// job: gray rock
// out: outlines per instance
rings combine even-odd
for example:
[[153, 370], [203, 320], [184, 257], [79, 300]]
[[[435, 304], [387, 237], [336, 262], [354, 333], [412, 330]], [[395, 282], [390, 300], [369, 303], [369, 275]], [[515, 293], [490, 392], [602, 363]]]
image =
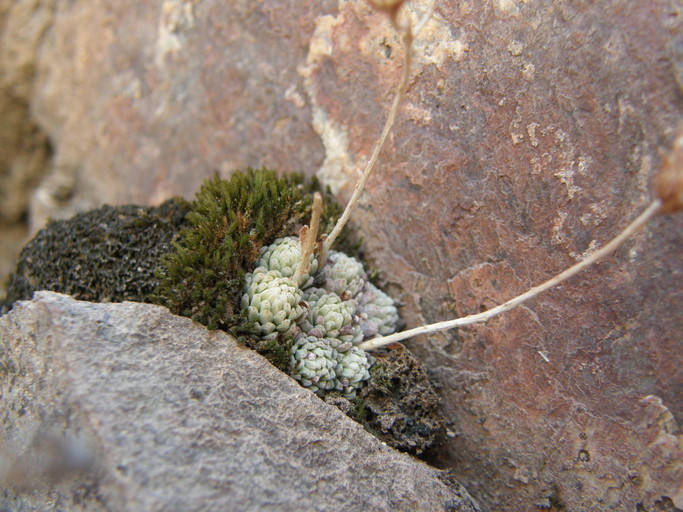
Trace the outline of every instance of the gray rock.
[[480, 509], [448, 475], [385, 446], [335, 408], [326, 404], [224, 332], [211, 332], [185, 318], [173, 316], [163, 307], [135, 303], [103, 304], [80, 302], [67, 296], [49, 292], [38, 292], [32, 301], [20, 303], [0, 320], [0, 388], [3, 403], [0, 477], [6, 490], [0, 497], [0, 510], [234, 510], [346, 510], [451, 510], [474, 511]]
[[[680, 0], [580, 2], [575, 1], [441, 0], [433, 20], [421, 31], [409, 95], [354, 218], [375, 266], [382, 270], [386, 290], [402, 304], [401, 315], [408, 327], [487, 309], [550, 277], [614, 235], [651, 200], [650, 183], [672, 141], [683, 110], [683, 19]], [[26, 104], [1, 110], [4, 124], [24, 131], [5, 140], [8, 154], [23, 155], [25, 124], [13, 122], [12, 111], [46, 136], [54, 150], [49, 173], [33, 196], [29, 217], [35, 230], [48, 218], [61, 218], [99, 204], [156, 204], [176, 194], [189, 199], [216, 168], [224, 178], [235, 168], [266, 166], [318, 175], [344, 201], [350, 197], [359, 169], [371, 152], [397, 85], [402, 56], [396, 32], [362, 0], [234, 1], [215, 0], [158, 2], [83, 0], [0, 0], [0, 19], [5, 14], [2, 43], [5, 101], [19, 96]], [[660, 218], [606, 262], [541, 298], [488, 324], [406, 342], [428, 370], [443, 403], [451, 434], [437, 456], [439, 465], [453, 467], [461, 481], [493, 510], [529, 510], [540, 504], [562, 504], [567, 512], [594, 508], [654, 510], [669, 499], [682, 509], [681, 457], [662, 460], [658, 450], [660, 436], [673, 442], [681, 435], [647, 419], [658, 413], [683, 425], [683, 314], [680, 277], [683, 273], [683, 215]], [[20, 198], [10, 169], [2, 177], [6, 199]]]

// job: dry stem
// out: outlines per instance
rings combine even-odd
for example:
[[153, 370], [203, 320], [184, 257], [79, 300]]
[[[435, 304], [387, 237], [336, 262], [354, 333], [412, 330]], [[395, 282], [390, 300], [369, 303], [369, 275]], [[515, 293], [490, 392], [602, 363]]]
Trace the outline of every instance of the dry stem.
[[304, 275], [310, 270], [310, 257], [313, 253], [315, 248], [322, 210], [322, 196], [317, 191], [314, 195], [310, 227], [304, 226], [301, 231], [300, 236], [302, 245], [301, 250], [301, 258], [296, 271], [292, 279], [299, 286], [302, 284]]
[[323, 247], [323, 255], [327, 253], [345, 225], [358, 202], [370, 174], [376, 165], [379, 155], [383, 148], [389, 133], [393, 125], [400, 105], [405, 96], [409, 82], [412, 63], [412, 50], [415, 34], [421, 30], [433, 12], [434, 3], [416, 25], [417, 29], [414, 34], [412, 25], [408, 22], [401, 26], [398, 21], [396, 12], [391, 18], [393, 25], [403, 33], [402, 38], [404, 54], [404, 65], [398, 90], [381, 134], [366, 165], [362, 175], [355, 187], [354, 192], [342, 215], [325, 241]]
[[656, 200], [641, 214], [618, 235], [602, 248], [589, 255], [583, 260], [547, 281], [508, 301], [485, 312], [455, 319], [423, 326], [386, 336], [372, 339], [357, 345], [364, 350], [371, 350], [418, 335], [448, 330], [457, 327], [477, 323], [485, 322], [493, 317], [510, 310], [543, 292], [561, 283], [608, 255], [619, 247], [627, 240], [641, 229], [650, 219], [658, 213], [662, 206], [661, 200]]

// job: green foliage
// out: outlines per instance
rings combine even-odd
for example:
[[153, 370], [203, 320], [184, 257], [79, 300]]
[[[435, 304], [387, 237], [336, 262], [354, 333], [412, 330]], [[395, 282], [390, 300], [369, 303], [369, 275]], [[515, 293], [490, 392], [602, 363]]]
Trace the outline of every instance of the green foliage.
[[[249, 169], [245, 172], [235, 172], [228, 181], [220, 179], [217, 175], [203, 184], [195, 199], [187, 216], [188, 226], [181, 231], [178, 241], [173, 244], [174, 251], [164, 256], [157, 274], [160, 284], [152, 298], [154, 302], [167, 306], [174, 313], [192, 318], [211, 329], [229, 330], [236, 334], [248, 328], [239, 309], [245, 274], [252, 270], [261, 248], [281, 236], [296, 235], [302, 225], [309, 221], [312, 203], [312, 193], [320, 188], [317, 181], [305, 185], [302, 175], [290, 175], [279, 178], [274, 171]], [[325, 194], [322, 227], [327, 232], [341, 210], [330, 194]]]
[[391, 371], [385, 363], [377, 362], [370, 368], [371, 377], [373, 380], [373, 385], [378, 393], [389, 396], [395, 391], [395, 385], [392, 379], [393, 377]]

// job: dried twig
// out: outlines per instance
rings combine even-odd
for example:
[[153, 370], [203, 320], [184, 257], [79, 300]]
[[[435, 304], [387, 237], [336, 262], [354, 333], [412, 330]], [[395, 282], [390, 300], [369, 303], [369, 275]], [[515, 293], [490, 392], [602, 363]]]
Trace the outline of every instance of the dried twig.
[[417, 29], [414, 31], [409, 21], [401, 24], [398, 17], [398, 12], [404, 1], [377, 1], [371, 2], [375, 7], [386, 12], [389, 16], [395, 28], [401, 32], [404, 52], [404, 62], [402, 74], [398, 89], [380, 137], [376, 143], [370, 158], [367, 163], [360, 179], [356, 185], [352, 196], [343, 213], [326, 239], [323, 246], [323, 254], [327, 253], [347, 222], [358, 202], [370, 174], [374, 168], [395, 120], [399, 107], [405, 96], [409, 82], [412, 64], [412, 48], [416, 33], [421, 30], [433, 12], [434, 3], [416, 25]]
[[485, 322], [493, 317], [510, 310], [568, 279], [608, 255], [619, 247], [627, 240], [641, 229], [647, 222], [661, 210], [662, 202], [657, 198], [651, 205], [618, 235], [602, 248], [592, 253], [583, 260], [547, 281], [508, 301], [485, 312], [446, 321], [423, 326], [390, 335], [369, 340], [357, 345], [364, 350], [372, 350], [396, 342], [419, 335], [448, 330], [457, 327], [477, 323]]
[[292, 278], [298, 287], [302, 284], [304, 275], [307, 274], [310, 268], [311, 260], [310, 256], [313, 254], [316, 245], [317, 235], [319, 228], [322, 209], [322, 197], [317, 191], [314, 196], [310, 226], [305, 226], [300, 230], [301, 253], [301, 258], [296, 271]]

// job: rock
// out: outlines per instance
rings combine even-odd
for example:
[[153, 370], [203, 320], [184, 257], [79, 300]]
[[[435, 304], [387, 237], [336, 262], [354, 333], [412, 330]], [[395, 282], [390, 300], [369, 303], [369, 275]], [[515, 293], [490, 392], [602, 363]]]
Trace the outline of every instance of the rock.
[[448, 483], [451, 476], [385, 446], [335, 408], [328, 405], [223, 332], [211, 332], [185, 318], [173, 316], [163, 307], [135, 303], [93, 304], [50, 292], [38, 292], [33, 301], [20, 303], [0, 320], [3, 415], [3, 493], [0, 500], [2, 510], [114, 510], [137, 511], [172, 510], [346, 510], [452, 510], [475, 511], [480, 509], [460, 486]]
[[43, 37], [52, 22], [53, 13], [51, 3], [38, 0], [22, 0], [14, 2], [4, 2], [0, 7], [0, 108], [0, 203], [0, 223], [15, 224], [27, 216], [31, 193], [47, 172], [49, 164], [50, 149], [46, 135], [37, 125], [30, 112], [31, 96], [37, 63], [37, 53]]
[[31, 96], [37, 63], [37, 52], [43, 37], [52, 20], [52, 8], [40, 0], [0, 1], [0, 120], [0, 221], [0, 297], [6, 293], [6, 278], [27, 237], [26, 220], [28, 216], [30, 196], [48, 171], [51, 148], [47, 136], [37, 124], [31, 113]]
[[[486, 310], [557, 274], [612, 238], [653, 200], [652, 183], [663, 156], [671, 150], [683, 108], [680, 81], [682, 27], [681, 3], [611, 0], [601, 5], [571, 2], [439, 2], [436, 16], [425, 28], [418, 46], [413, 80], [393, 133], [355, 218], [364, 237], [366, 253], [383, 272], [389, 293], [404, 304], [400, 314], [410, 328]], [[657, 510], [664, 502], [683, 510], [681, 432], [683, 421], [683, 297], [680, 278], [683, 272], [683, 216], [660, 217], [606, 261], [518, 309], [484, 324], [405, 342], [425, 365], [444, 405], [450, 433], [435, 462], [452, 470], [478, 499], [493, 510], [534, 510], [537, 505], [556, 510]], [[347, 2], [334, 15], [318, 18], [306, 82], [315, 116], [325, 121], [319, 133], [348, 134], [345, 146], [326, 145], [329, 162], [347, 162], [350, 170], [368, 158], [398, 82], [400, 49], [395, 33], [360, 2]], [[354, 172], [342, 173], [353, 184]]]
[[[683, 35], [680, 1], [526, 2], [509, 0], [455, 1], [440, 1], [434, 19], [421, 33], [408, 97], [357, 215], [368, 253], [403, 304], [401, 315], [411, 327], [485, 309], [549, 278], [616, 234], [652, 197], [650, 186], [663, 152], [670, 150], [683, 106]], [[35, 16], [54, 16], [37, 49], [35, 81], [28, 98], [33, 119], [55, 148], [51, 177], [41, 187], [32, 208], [35, 225], [86, 204], [155, 204], [172, 195], [192, 196], [205, 176], [248, 166], [318, 173], [343, 198], [348, 198], [360, 166], [371, 153], [400, 75], [401, 50], [395, 31], [362, 1], [236, 2], [167, 0], [159, 3], [77, 1], [36, 3]], [[518, 510], [563, 504], [566, 511], [602, 508], [653, 510], [657, 503], [676, 502], [676, 464], [660, 460], [639, 426], [649, 414], [643, 400], [653, 396], [679, 426], [683, 421], [682, 332], [683, 217], [671, 216], [658, 219], [609, 260], [523, 307], [485, 325], [406, 342], [426, 365], [445, 405], [451, 434], [438, 459], [494, 510]], [[590, 462], [579, 462], [579, 450], [588, 450]], [[673, 435], [654, 425], [651, 434]], [[630, 478], [633, 467], [644, 479]]]
[[[19, 223], [14, 223], [0, 227], [0, 297], [7, 297], [8, 277], [15, 267], [16, 260], [28, 238], [27, 227]], [[3, 299], [0, 299], [0, 314], [2, 310], [2, 305]]]

